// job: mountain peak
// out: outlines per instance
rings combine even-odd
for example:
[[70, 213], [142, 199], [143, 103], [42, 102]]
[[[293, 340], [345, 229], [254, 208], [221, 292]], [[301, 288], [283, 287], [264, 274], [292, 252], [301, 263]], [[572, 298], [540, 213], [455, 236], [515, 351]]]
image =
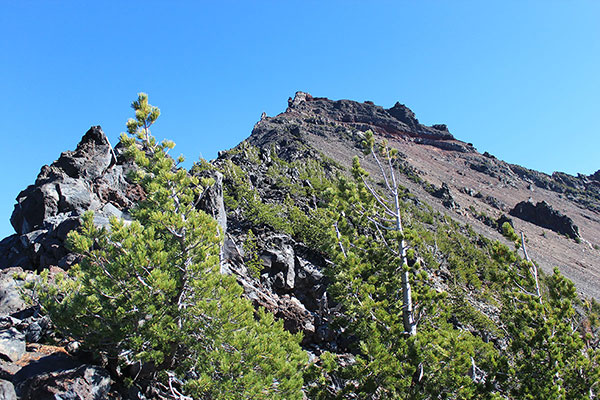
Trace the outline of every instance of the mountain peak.
[[289, 98], [287, 111], [281, 115], [298, 114], [319, 116], [327, 119], [331, 123], [343, 124], [348, 127], [364, 131], [370, 129], [376, 133], [386, 136], [388, 135], [404, 137], [423, 138], [438, 140], [455, 140], [448, 130], [447, 126], [443, 124], [428, 126], [421, 124], [412, 110], [405, 105], [398, 102], [392, 107], [388, 109], [377, 105], [370, 101], [360, 102], [349, 100], [331, 100], [325, 97], [314, 97], [309, 93], [297, 91], [293, 99]]
[[324, 97], [315, 97], [306, 92], [298, 91], [293, 98], [288, 98], [288, 107], [286, 111], [274, 117], [262, 118], [255, 126], [250, 141], [253, 145], [262, 146], [277, 143], [289, 150], [289, 144], [300, 139], [304, 136], [313, 134], [326, 138], [332, 138], [337, 137], [341, 134], [352, 135], [369, 130], [373, 131], [376, 135], [430, 145], [447, 150], [457, 151], [467, 153], [475, 151], [472, 146], [455, 139], [445, 124], [439, 124], [428, 126], [421, 124], [411, 109], [398, 102], [392, 107], [388, 109], [377, 105], [370, 101], [360, 102], [345, 99], [334, 100]]

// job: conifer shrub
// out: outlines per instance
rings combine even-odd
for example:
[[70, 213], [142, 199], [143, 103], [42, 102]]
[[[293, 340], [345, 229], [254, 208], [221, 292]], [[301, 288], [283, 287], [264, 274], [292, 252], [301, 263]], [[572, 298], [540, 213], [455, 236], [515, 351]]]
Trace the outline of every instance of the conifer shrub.
[[510, 223], [508, 222], [504, 222], [501, 227], [503, 236], [504, 236], [508, 239], [516, 243], [519, 239], [518, 235], [515, 233], [514, 229]]
[[577, 296], [574, 284], [565, 278], [556, 267], [553, 274], [544, 279], [546, 295], [541, 298], [534, 294], [534, 279], [528, 272], [528, 263], [520, 263], [511, 278], [515, 284], [515, 289], [511, 292], [506, 292], [502, 318], [511, 339], [509, 352], [504, 355], [504, 366], [503, 375], [507, 378], [505, 384], [511, 394], [516, 398], [547, 399], [594, 399], [600, 380], [600, 352], [586, 334], [577, 329], [584, 319], [576, 310]]

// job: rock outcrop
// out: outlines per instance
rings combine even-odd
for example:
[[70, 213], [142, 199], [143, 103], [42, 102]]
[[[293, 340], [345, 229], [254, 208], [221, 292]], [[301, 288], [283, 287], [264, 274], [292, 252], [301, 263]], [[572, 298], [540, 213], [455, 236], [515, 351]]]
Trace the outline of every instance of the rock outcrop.
[[566, 195], [567, 198], [595, 212], [600, 212], [600, 170], [595, 173], [588, 176], [581, 174], [575, 176], [560, 172], [555, 172], [551, 175], [528, 169], [518, 165], [508, 164], [509, 168], [522, 179], [533, 184], [537, 187]]
[[[264, 308], [283, 320], [285, 328], [293, 332], [303, 332], [303, 346], [308, 349], [330, 349], [337, 346], [335, 339], [337, 334], [331, 326], [334, 311], [328, 302], [326, 291], [328, 281], [324, 274], [328, 261], [318, 252], [295, 240], [288, 234], [276, 231], [265, 225], [253, 225], [234, 210], [229, 210], [227, 237], [225, 245], [222, 270], [236, 276], [246, 295], [255, 305]], [[221, 165], [230, 161], [241, 168], [248, 176], [261, 198], [284, 202], [285, 194], [268, 173], [269, 168], [275, 167], [276, 162], [269, 148], [259, 150], [258, 154], [248, 155], [243, 145], [240, 151], [222, 153], [216, 164]], [[254, 232], [256, 243], [256, 255], [250, 254], [245, 250], [249, 229]], [[254, 273], [248, 270], [248, 261], [257, 256], [260, 261], [260, 269]], [[289, 175], [292, 182], [301, 184], [297, 171], [290, 169]], [[309, 199], [294, 198], [295, 205], [308, 206]], [[293, 153], [288, 149], [287, 155], [293, 160], [298, 153]], [[225, 181], [224, 186], [236, 184], [233, 182]]]
[[459, 207], [452, 196], [449, 188], [446, 183], [442, 183], [441, 188], [434, 190], [431, 194], [435, 197], [441, 199], [444, 206], [451, 209], [455, 209]]
[[579, 229], [574, 223], [572, 219], [567, 216], [560, 213], [547, 203], [545, 201], [539, 202], [535, 205], [531, 202], [527, 201], [519, 202], [510, 212], [511, 215], [542, 227], [547, 228], [574, 239], [580, 238]]
[[96, 223], [107, 226], [110, 217], [127, 218], [127, 209], [144, 197], [142, 188], [128, 180], [127, 175], [133, 165], [125, 160], [120, 147], [114, 149], [99, 126], [94, 126], [87, 131], [74, 151], [65, 151], [52, 165], [43, 167], [34, 184], [29, 186], [17, 196], [17, 203], [11, 217], [11, 222], [17, 234], [7, 238], [0, 243], [0, 267], [18, 266], [31, 269], [55, 265], [67, 267], [73, 263], [74, 259], [65, 249], [65, 240], [68, 232], [78, 227], [80, 216], [88, 210], [94, 211]]

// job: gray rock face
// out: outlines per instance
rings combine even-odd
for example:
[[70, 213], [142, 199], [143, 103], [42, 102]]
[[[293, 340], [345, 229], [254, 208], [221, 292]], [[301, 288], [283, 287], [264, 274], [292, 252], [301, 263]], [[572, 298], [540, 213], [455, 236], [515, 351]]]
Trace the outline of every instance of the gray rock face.
[[[267, 232], [257, 234], [262, 270], [259, 278], [251, 277], [245, 265], [249, 255], [242, 255], [240, 249], [246, 235], [234, 228], [230, 233], [230, 244], [225, 249], [225, 257], [226, 271], [235, 275], [243, 288], [247, 297], [257, 306], [263, 307], [282, 320], [285, 328], [293, 332], [303, 332], [303, 345], [309, 346], [321, 344], [334, 335], [329, 325], [330, 310], [327, 304], [326, 288], [327, 284], [322, 269], [327, 261], [300, 243], [295, 242], [289, 235]], [[238, 245], [233, 240], [240, 241]]]
[[8, 381], [4, 380], [0, 380], [0, 399], [5, 400], [17, 400], [16, 392], [12, 383]]
[[215, 218], [225, 233], [227, 230], [227, 217], [224, 204], [223, 195], [223, 175], [217, 171], [203, 171], [200, 176], [213, 179], [215, 183], [207, 189], [198, 205], [200, 209], [201, 209], [208, 213]]
[[21, 291], [26, 281], [24, 280], [15, 280], [13, 275], [19, 275], [23, 273], [22, 268], [11, 268], [3, 270], [0, 274], [0, 317], [7, 316], [25, 310], [28, 306], [23, 299], [21, 295]]
[[274, 235], [269, 238], [269, 247], [261, 253], [261, 258], [264, 268], [269, 271], [270, 279], [272, 285], [280, 289], [293, 290], [295, 285], [295, 266], [294, 251], [290, 243], [290, 238], [284, 235]]
[[14, 362], [19, 360], [23, 355], [26, 351], [25, 336], [15, 328], [10, 328], [10, 329], [0, 332], [0, 356], [4, 357]]

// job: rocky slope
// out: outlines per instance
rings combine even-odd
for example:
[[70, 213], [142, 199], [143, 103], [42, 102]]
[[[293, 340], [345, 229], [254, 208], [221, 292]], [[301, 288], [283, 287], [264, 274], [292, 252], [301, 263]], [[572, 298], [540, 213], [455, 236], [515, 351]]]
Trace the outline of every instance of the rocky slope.
[[[361, 156], [361, 165], [374, 174], [379, 171], [373, 161], [361, 155], [362, 132], [370, 129], [401, 152], [404, 162], [404, 173], [400, 182], [420, 199], [460, 222], [469, 224], [478, 232], [493, 240], [503, 240], [494, 222], [507, 213], [513, 214], [512, 222], [517, 232], [523, 231], [528, 240], [527, 246], [531, 256], [548, 273], [557, 265], [565, 275], [574, 281], [582, 295], [600, 298], [600, 187], [599, 174], [573, 176], [559, 172], [549, 175], [504, 162], [487, 153], [481, 154], [470, 144], [456, 140], [445, 125], [423, 126], [406, 106], [397, 104], [388, 110], [368, 102], [362, 103], [346, 100], [333, 101], [325, 98], [317, 98], [299, 91], [294, 98], [289, 100], [287, 110], [274, 117], [263, 117], [256, 125], [249, 140], [251, 144], [261, 147], [275, 146], [279, 155], [288, 160], [310, 156], [323, 155], [347, 167], [355, 155]], [[544, 202], [548, 206], [537, 215], [535, 206], [527, 215], [516, 205], [524, 201], [534, 204]]]
[[[245, 172], [265, 202], [283, 202], [286, 198], [270, 172], [278, 157], [287, 162], [320, 159], [340, 170], [348, 167], [354, 155], [360, 155], [363, 167], [377, 175], [377, 166], [361, 153], [362, 132], [370, 129], [400, 151], [402, 159], [401, 182], [420, 201], [464, 224], [490, 239], [506, 242], [499, 230], [502, 221], [508, 221], [526, 236], [528, 253], [547, 271], [558, 265], [564, 274], [574, 281], [582, 295], [600, 298], [600, 171], [589, 176], [556, 173], [551, 176], [501, 161], [486, 153], [480, 155], [472, 145], [456, 139], [445, 125], [424, 126], [409, 108], [398, 103], [386, 110], [369, 102], [334, 101], [299, 92], [289, 102], [286, 111], [274, 117], [262, 116], [247, 141], [259, 150], [248, 157], [243, 144], [232, 151], [222, 152], [212, 164], [222, 170], [231, 162]], [[64, 246], [67, 233], [78, 226], [79, 217], [87, 210], [94, 210], [97, 224], [106, 225], [110, 216], [128, 218], [128, 209], [145, 196], [143, 190], [126, 177], [134, 166], [125, 159], [120, 146], [112, 147], [100, 127], [93, 127], [83, 136], [75, 151], [64, 152], [52, 165], [43, 167], [36, 181], [19, 194], [11, 220], [16, 233], [0, 242], [0, 267], [4, 269], [0, 282], [0, 357], [4, 359], [1, 387], [8, 392], [14, 387], [21, 398], [40, 398], [44, 393], [64, 394], [79, 388], [91, 399], [110, 395], [110, 380], [105, 370], [89, 365], [74, 356], [76, 346], [51, 348], [36, 344], [53, 334], [34, 306], [30, 308], [18, 298], [19, 287], [32, 278], [27, 270], [67, 268], [77, 260]], [[340, 309], [328, 299], [326, 269], [330, 263], [319, 251], [296, 239], [289, 233], [250, 221], [237, 209], [227, 206], [223, 199], [224, 186], [235, 184], [215, 171], [202, 171], [217, 182], [200, 206], [217, 219], [226, 233], [221, 267], [223, 272], [234, 274], [255, 305], [264, 307], [283, 320], [286, 329], [304, 334], [303, 347], [316, 354], [324, 350], [337, 351], [345, 347], [345, 337], [331, 324]], [[285, 172], [294, 185], [309, 185], [295, 168]], [[315, 207], [311, 198], [292, 198], [301, 207]], [[252, 255], [247, 245], [252, 234], [256, 243]], [[259, 264], [258, 271], [251, 270], [253, 256]], [[79, 382], [70, 386], [65, 382]]]

